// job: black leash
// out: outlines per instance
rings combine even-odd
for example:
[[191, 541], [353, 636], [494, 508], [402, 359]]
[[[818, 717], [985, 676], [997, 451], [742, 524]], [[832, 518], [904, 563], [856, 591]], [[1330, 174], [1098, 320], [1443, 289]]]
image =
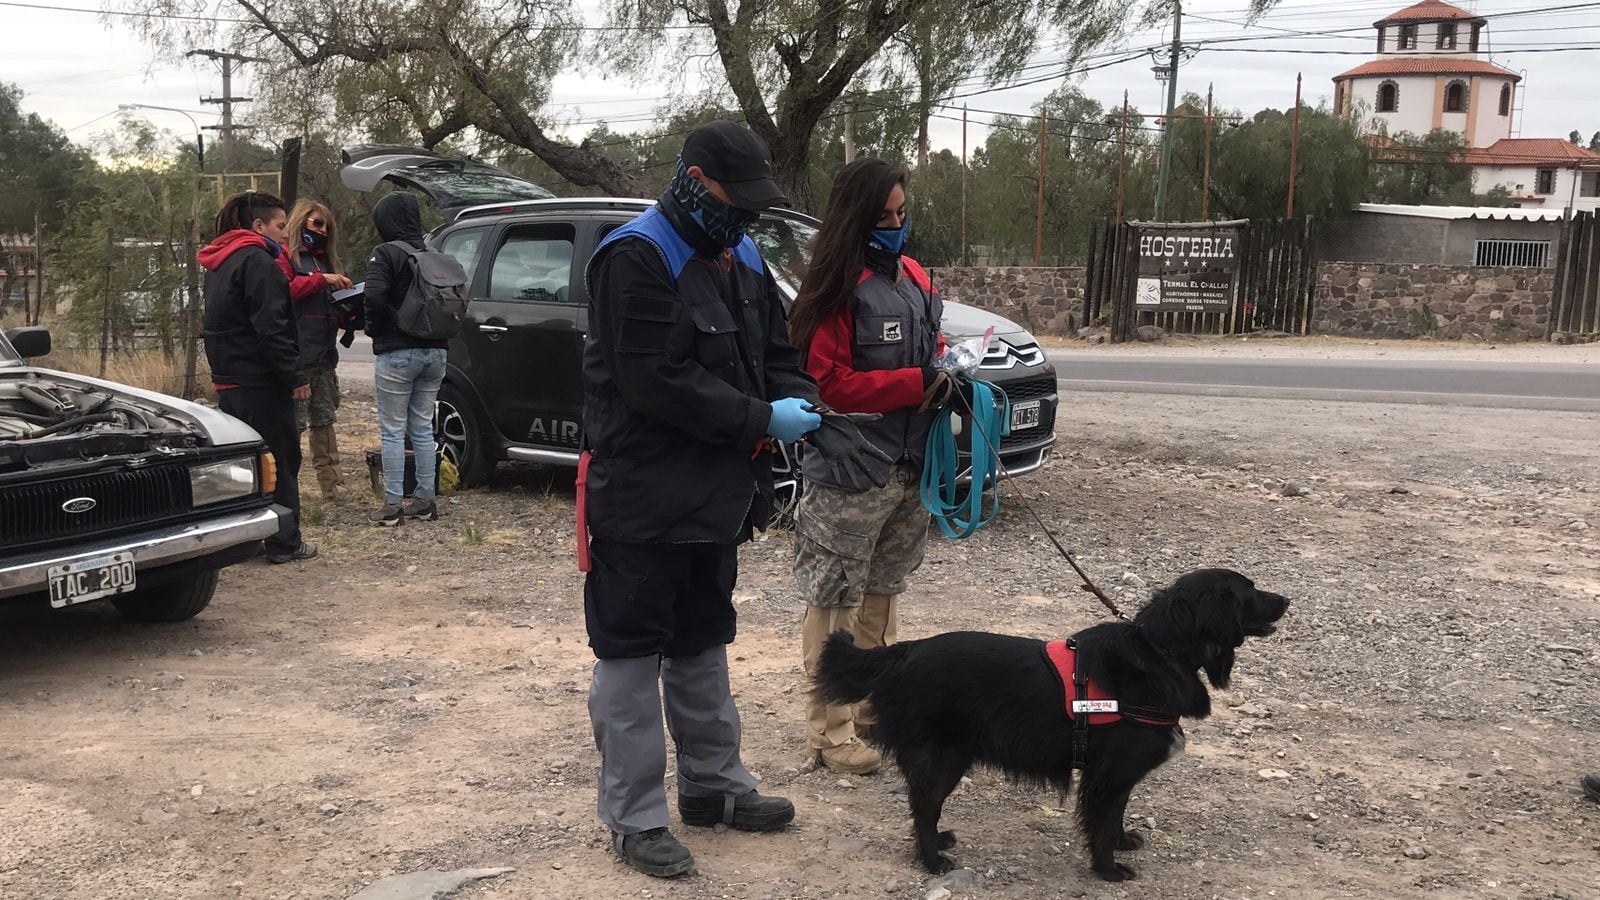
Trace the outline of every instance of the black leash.
[[[1019, 487], [1012, 491], [1013, 495], [1079, 577], [1081, 582], [1080, 589], [1093, 593], [1105, 608], [1117, 618], [1126, 621], [1130, 619], [1118, 607], [1089, 577], [1070, 552], [1064, 547], [1022, 494]], [[999, 450], [982, 428], [967, 396], [958, 385], [954, 392], [968, 413], [968, 421], [982, 438], [996, 462], [1000, 477], [999, 481], [1011, 481], [1011, 476], [1004, 463]], [[998, 482], [994, 490], [999, 491]], [[978, 489], [982, 490], [983, 486], [978, 484]]]

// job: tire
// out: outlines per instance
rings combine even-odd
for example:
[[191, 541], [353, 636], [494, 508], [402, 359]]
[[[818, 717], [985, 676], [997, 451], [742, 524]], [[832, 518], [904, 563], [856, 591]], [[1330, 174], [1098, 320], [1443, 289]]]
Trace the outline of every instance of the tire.
[[435, 436], [445, 455], [458, 469], [462, 490], [484, 486], [493, 475], [496, 461], [488, 454], [478, 407], [466, 393], [453, 384], [445, 383], [441, 388], [436, 402], [435, 419]]
[[804, 488], [799, 459], [799, 445], [779, 444], [773, 456], [772, 466], [776, 498], [773, 505], [770, 527], [776, 529], [787, 529], [793, 525], [795, 511]]
[[218, 571], [213, 570], [190, 576], [180, 581], [144, 589], [140, 589], [112, 599], [113, 604], [122, 616], [131, 621], [145, 623], [174, 623], [191, 619], [207, 607], [212, 599], [218, 583]]

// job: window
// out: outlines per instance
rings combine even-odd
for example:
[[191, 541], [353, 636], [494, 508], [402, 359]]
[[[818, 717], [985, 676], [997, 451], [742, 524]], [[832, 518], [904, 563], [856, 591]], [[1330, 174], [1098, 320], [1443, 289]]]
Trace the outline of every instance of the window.
[[1457, 48], [1457, 24], [1451, 22], [1437, 24], [1437, 32], [1436, 49], [1453, 50]]
[[1550, 195], [1555, 193], [1556, 170], [1552, 169], [1539, 169], [1537, 172], [1535, 193], [1539, 195]]
[[1547, 267], [1549, 263], [1550, 241], [1523, 240], [1492, 239], [1476, 241], [1475, 266]]
[[1502, 86], [1499, 103], [1499, 115], [1503, 117], [1509, 116], [1511, 112], [1512, 94], [1512, 87], [1508, 84]]
[[1398, 87], [1395, 81], [1384, 81], [1378, 88], [1376, 111], [1382, 113], [1392, 113], [1398, 110]]
[[1482, 23], [1474, 23], [1472, 27], [1470, 39], [1470, 50], [1473, 54], [1479, 52], [1480, 39], [1480, 35], [1482, 27]]
[[1585, 197], [1600, 197], [1600, 170], [1580, 173], [1580, 182], [1579, 195]]
[[528, 225], [510, 227], [495, 254], [487, 292], [489, 300], [523, 302], [565, 303], [569, 301], [574, 239], [574, 229], [568, 225]]
[[1443, 111], [1449, 113], [1461, 113], [1467, 111], [1467, 87], [1464, 81], [1457, 80], [1451, 82], [1446, 86], [1443, 107]]
[[1418, 26], [1414, 25], [1400, 25], [1398, 44], [1398, 49], [1403, 50], [1415, 50], [1418, 46]]
[[1384, 51], [1385, 47], [1386, 29], [1382, 27], [1378, 28], [1377, 45], [1377, 50], [1380, 54]]
[[467, 275], [469, 291], [483, 242], [489, 231], [488, 227], [466, 228], [453, 232], [444, 238], [440, 246], [441, 251], [454, 257], [463, 267]]

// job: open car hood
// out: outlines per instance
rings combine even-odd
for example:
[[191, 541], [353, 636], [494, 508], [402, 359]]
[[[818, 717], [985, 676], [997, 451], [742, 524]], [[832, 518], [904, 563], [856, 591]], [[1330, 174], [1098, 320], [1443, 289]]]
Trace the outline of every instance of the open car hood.
[[438, 209], [452, 219], [463, 209], [478, 205], [553, 198], [552, 192], [500, 168], [463, 157], [449, 157], [423, 149], [396, 145], [358, 145], [342, 150], [341, 182], [348, 188], [361, 192], [373, 191], [384, 179], [401, 187], [418, 191], [427, 196]]

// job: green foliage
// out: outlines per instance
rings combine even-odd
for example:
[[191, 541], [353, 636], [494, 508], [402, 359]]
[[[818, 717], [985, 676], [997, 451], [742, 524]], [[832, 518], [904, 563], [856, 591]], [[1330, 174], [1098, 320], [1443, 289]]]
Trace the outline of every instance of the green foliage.
[[1377, 202], [1420, 205], [1470, 205], [1475, 202], [1472, 168], [1462, 161], [1465, 145], [1460, 135], [1443, 129], [1436, 129], [1423, 136], [1402, 133], [1376, 152], [1376, 175], [1369, 195]]

